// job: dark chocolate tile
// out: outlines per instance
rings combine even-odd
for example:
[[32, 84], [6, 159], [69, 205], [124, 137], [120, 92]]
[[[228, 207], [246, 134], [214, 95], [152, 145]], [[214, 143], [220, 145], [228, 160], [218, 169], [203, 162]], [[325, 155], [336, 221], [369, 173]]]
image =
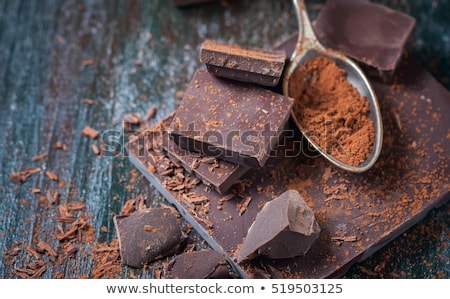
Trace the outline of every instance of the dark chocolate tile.
[[208, 39], [202, 43], [200, 51], [200, 61], [206, 64], [208, 71], [213, 75], [239, 81], [253, 83], [265, 86], [276, 86], [279, 82], [282, 73], [284, 68], [286, 56], [284, 51], [274, 50], [268, 50], [256, 48], [244, 47], [236, 44], [232, 44]]
[[151, 208], [153, 209], [142, 210], [130, 215], [123, 215], [115, 216], [114, 219], [120, 247], [120, 252], [123, 263], [136, 268], [141, 268], [145, 265], [155, 260], [178, 252], [185, 238], [182, 228], [182, 217], [172, 209], [168, 208]]
[[195, 73], [172, 122], [169, 131], [174, 140], [181, 148], [196, 152], [201, 152], [209, 156], [216, 157], [234, 163], [250, 167], [257, 168], [264, 166], [272, 150], [278, 143], [280, 135], [289, 119], [293, 103], [292, 99], [260, 87], [253, 85], [215, 77], [205, 71], [199, 70]]
[[226, 262], [225, 256], [212, 249], [203, 250], [185, 253], [178, 255], [165, 267], [165, 272], [164, 277], [171, 279], [221, 279], [230, 278], [233, 276], [230, 265]]
[[393, 10], [383, 5], [364, 0], [327, 0], [314, 24], [314, 29], [318, 38], [324, 46], [337, 50], [369, 67], [365, 70], [374, 75], [378, 75], [383, 78], [388, 78], [395, 70], [399, 62], [404, 49], [405, 44], [411, 34], [415, 24], [415, 19], [407, 14]]

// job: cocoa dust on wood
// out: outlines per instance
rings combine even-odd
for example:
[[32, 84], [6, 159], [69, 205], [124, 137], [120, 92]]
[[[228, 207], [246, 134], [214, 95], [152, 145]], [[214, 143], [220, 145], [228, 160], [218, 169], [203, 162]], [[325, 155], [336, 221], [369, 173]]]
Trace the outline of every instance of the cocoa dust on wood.
[[293, 111], [300, 125], [308, 134], [314, 142], [329, 154], [343, 162], [353, 166], [357, 166], [365, 161], [372, 151], [375, 131], [373, 122], [369, 118], [370, 113], [368, 100], [359, 94], [358, 90], [347, 81], [345, 70], [339, 68], [333, 60], [323, 56], [319, 56], [308, 61], [296, 69], [292, 76], [289, 93], [295, 100]]

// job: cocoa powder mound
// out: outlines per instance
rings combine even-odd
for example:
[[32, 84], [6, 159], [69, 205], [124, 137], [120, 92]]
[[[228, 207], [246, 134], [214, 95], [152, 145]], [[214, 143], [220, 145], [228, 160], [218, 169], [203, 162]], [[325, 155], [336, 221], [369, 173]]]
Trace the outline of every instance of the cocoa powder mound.
[[334, 61], [324, 56], [318, 56], [298, 67], [292, 75], [289, 90], [290, 95], [295, 99], [293, 110], [299, 124], [312, 140], [326, 152], [339, 160], [352, 166], [356, 166], [364, 162], [372, 152], [375, 131], [373, 122], [370, 118], [369, 103], [365, 97], [361, 96], [356, 88], [350, 84], [346, 77], [346, 72], [337, 66]]

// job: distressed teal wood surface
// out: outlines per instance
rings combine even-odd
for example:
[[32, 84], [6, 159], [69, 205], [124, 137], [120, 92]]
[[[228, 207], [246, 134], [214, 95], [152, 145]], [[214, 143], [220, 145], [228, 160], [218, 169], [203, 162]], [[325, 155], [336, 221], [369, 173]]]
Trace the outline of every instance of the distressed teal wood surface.
[[[38, 187], [44, 195], [47, 189], [60, 192], [62, 203], [84, 202], [95, 232], [95, 242], [82, 244], [75, 256], [48, 268], [41, 277], [52, 278], [59, 272], [66, 277], [92, 277], [93, 262], [92, 255], [95, 243], [111, 241], [116, 235], [112, 219], [120, 210], [126, 200], [143, 196], [149, 206], [157, 206], [165, 201], [134, 169], [125, 155], [102, 157], [94, 155], [91, 149], [92, 143], [100, 144], [100, 140], [92, 140], [81, 135], [84, 126], [88, 125], [113, 138], [116, 152], [123, 151], [121, 119], [128, 112], [143, 113], [154, 104], [159, 108], [157, 120], [172, 111], [178, 104], [177, 92], [184, 90], [196, 68], [200, 66], [198, 59], [199, 44], [206, 38], [215, 38], [251, 46], [270, 47], [295, 31], [297, 24], [290, 1], [227, 1], [179, 9], [167, 1], [73, 1], [19, 1], [0, 1], [0, 259], [0, 278], [15, 278], [12, 269], [24, 267], [33, 259], [22, 250], [11, 265], [4, 256], [18, 241], [24, 245], [43, 240], [56, 249], [60, 246], [55, 237], [58, 211], [56, 207], [42, 202], [31, 190]], [[450, 203], [434, 210], [421, 222], [366, 261], [353, 267], [346, 276], [352, 278], [378, 277], [450, 277], [449, 227]], [[416, 1], [386, 0], [377, 1], [415, 16], [418, 24], [408, 44], [409, 51], [448, 88], [450, 88], [450, 1]], [[10, 183], [10, 174], [26, 167], [41, 167], [42, 171], [33, 175], [21, 186]], [[156, 263], [145, 270], [135, 270], [125, 267], [119, 277], [153, 277]], [[321, 1], [306, 1], [313, 17], [318, 13]], [[48, 170], [59, 175], [59, 182], [52, 181], [44, 174]], [[44, 153], [48, 154], [46, 159], [32, 163], [32, 157]], [[57, 140], [66, 144], [67, 150], [53, 148]], [[93, 99], [93, 104], [86, 103], [85, 98]], [[206, 246], [200, 239], [197, 246]]]

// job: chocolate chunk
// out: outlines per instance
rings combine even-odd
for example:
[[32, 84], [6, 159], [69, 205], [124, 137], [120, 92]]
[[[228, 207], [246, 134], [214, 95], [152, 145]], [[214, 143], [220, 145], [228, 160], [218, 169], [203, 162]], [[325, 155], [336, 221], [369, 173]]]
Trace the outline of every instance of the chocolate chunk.
[[215, 77], [205, 71], [197, 70], [187, 90], [172, 122], [169, 131], [174, 140], [181, 148], [196, 152], [201, 152], [208, 156], [219, 158], [234, 163], [250, 167], [257, 168], [264, 166], [272, 150], [278, 143], [281, 134], [288, 121], [293, 103], [293, 99], [253, 85]]
[[165, 278], [180, 279], [222, 279], [231, 277], [231, 266], [226, 262], [225, 256], [212, 249], [208, 249], [204, 250], [196, 251], [181, 254], [175, 257], [167, 266], [165, 270]]
[[363, 0], [329, 0], [324, 5], [314, 25], [314, 29], [318, 38], [324, 46], [337, 50], [347, 55], [364, 64], [366, 71], [371, 75], [376, 75], [384, 79], [389, 79], [395, 70], [401, 57], [405, 44], [411, 33], [415, 25], [415, 19], [408, 15], [391, 9], [382, 5]]
[[288, 190], [275, 199], [266, 203], [257, 215], [255, 220], [249, 229], [246, 237], [236, 256], [237, 261], [240, 262], [253, 256], [265, 256], [274, 259], [290, 258], [306, 254], [313, 243], [318, 237], [320, 232], [320, 228], [312, 211], [301, 196], [297, 190]]
[[208, 71], [213, 75], [240, 81], [253, 83], [268, 86], [273, 86], [277, 85], [279, 81], [284, 68], [286, 56], [283, 51], [261, 49], [257, 48], [243, 47], [236, 44], [232, 44], [211, 40], [205, 40], [201, 46], [200, 55], [200, 61], [206, 64]]
[[113, 217], [119, 241], [121, 258], [123, 263], [136, 268], [141, 268], [146, 264], [162, 257], [177, 253], [185, 239], [185, 235], [182, 229], [182, 222], [180, 217], [174, 213], [172, 209], [168, 208], [151, 208], [153, 209], [142, 210], [130, 215], [121, 215]]
[[206, 157], [202, 154], [194, 153], [182, 149], [171, 140], [168, 140], [166, 150], [170, 159], [181, 164], [189, 173], [194, 173], [205, 185], [213, 187], [219, 194], [225, 194], [230, 188], [248, 169], [247, 167], [218, 159], [210, 158]]

